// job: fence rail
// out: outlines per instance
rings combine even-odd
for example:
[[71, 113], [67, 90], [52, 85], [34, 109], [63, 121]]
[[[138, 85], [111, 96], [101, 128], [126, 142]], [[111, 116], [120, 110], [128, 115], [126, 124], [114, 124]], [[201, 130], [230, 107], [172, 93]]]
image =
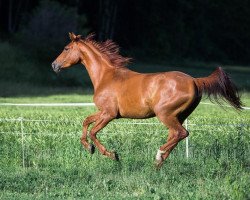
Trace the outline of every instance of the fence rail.
[[[16, 106], [33, 107], [80, 107], [84, 106], [86, 107], [91, 106], [95, 106], [95, 104], [93, 103], [0, 103], [0, 106]], [[217, 104], [206, 102], [200, 102], [200, 104], [208, 105], [213, 106], [218, 106]], [[246, 106], [242, 107], [245, 110], [250, 110], [250, 107], [244, 107]], [[233, 106], [227, 105], [222, 105], [220, 106], [227, 107], [231, 107]]]

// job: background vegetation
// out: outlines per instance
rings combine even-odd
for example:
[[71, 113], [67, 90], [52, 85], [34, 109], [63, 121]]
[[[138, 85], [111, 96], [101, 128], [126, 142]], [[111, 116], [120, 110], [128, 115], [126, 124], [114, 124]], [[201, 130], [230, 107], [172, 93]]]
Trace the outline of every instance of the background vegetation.
[[[50, 64], [68, 42], [68, 32], [74, 32], [85, 35], [90, 32], [96, 32], [96, 40], [112, 39], [120, 44], [123, 55], [134, 57], [134, 64], [128, 67], [142, 72], [161, 71], [180, 69], [185, 72], [190, 72], [189, 68], [197, 69], [204, 68], [208, 66], [212, 67], [205, 75], [209, 74], [217, 65], [234, 65], [248, 68], [249, 63], [250, 25], [250, 0], [234, 1], [228, 1], [224, 0], [218, 1], [211, 0], [195, 1], [179, 0], [175, 1], [169, 0], [150, 0], [146, 1], [142, 0], [99, 0], [95, 1], [83, 0], [12, 0], [6, 1], [0, 0], [0, 66], [1, 70], [0, 79], [1, 85], [13, 87], [17, 84], [26, 85], [48, 86], [71, 87], [85, 86], [91, 89], [91, 84], [83, 68], [77, 67], [63, 73], [63, 78], [52, 73]], [[249, 89], [245, 82], [240, 88]], [[204, 74], [196, 73], [191, 75], [200, 76]], [[144, 63], [150, 64], [145, 67]], [[157, 68], [153, 67], [157, 64]], [[5, 91], [2, 95], [6, 95]]]

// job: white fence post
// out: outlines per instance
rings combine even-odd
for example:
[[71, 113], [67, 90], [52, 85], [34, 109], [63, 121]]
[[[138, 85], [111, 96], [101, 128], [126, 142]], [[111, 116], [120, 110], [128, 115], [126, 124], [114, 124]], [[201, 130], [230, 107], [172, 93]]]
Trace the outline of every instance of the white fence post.
[[24, 150], [25, 152], [24, 147], [24, 131], [23, 118], [21, 117], [19, 118], [21, 129], [21, 135], [22, 149], [22, 165], [24, 169], [25, 167], [25, 154]]
[[[189, 156], [189, 137], [190, 136], [186, 137], [185, 142], [186, 140], [186, 158], [190, 157]], [[186, 119], [184, 123], [185, 123], [185, 128], [188, 132], [188, 119]]]

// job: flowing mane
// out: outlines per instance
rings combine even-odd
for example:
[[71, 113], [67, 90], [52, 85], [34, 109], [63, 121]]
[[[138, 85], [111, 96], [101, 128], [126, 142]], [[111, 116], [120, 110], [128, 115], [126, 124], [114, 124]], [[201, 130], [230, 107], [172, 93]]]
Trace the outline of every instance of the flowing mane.
[[98, 42], [93, 39], [95, 35], [96, 34], [91, 33], [84, 39], [82, 41], [88, 44], [88, 43], [92, 45], [103, 55], [107, 58], [114, 67], [124, 67], [131, 62], [131, 58], [127, 57], [124, 57], [119, 54], [119, 47], [116, 43], [109, 39], [103, 42]]

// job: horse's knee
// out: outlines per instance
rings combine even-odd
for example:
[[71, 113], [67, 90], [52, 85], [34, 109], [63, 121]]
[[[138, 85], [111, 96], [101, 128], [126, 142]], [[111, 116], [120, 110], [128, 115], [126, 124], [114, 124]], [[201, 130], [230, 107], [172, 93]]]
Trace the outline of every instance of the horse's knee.
[[189, 133], [188, 131], [184, 129], [184, 130], [179, 131], [178, 133], [178, 137], [179, 139], [183, 139], [187, 137], [188, 137]]
[[178, 130], [174, 132], [173, 136], [177, 141], [178, 139], [178, 141], [183, 139], [187, 137], [189, 134], [190, 133], [186, 130], [185, 129], [181, 130]]

